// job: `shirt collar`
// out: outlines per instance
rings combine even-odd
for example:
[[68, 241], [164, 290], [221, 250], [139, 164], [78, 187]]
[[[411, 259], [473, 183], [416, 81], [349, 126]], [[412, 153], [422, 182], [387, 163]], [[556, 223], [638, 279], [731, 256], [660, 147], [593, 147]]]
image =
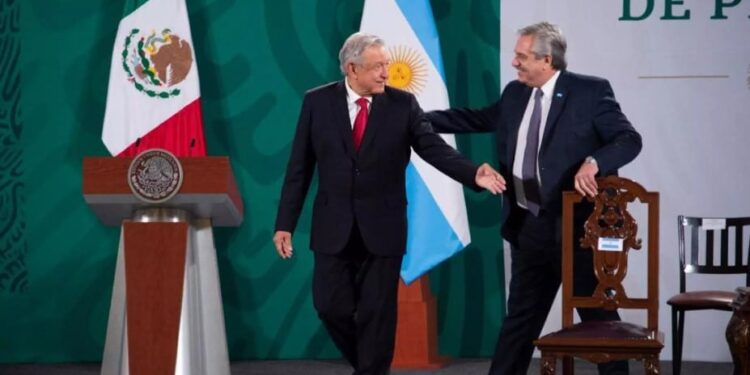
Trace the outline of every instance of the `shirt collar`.
[[345, 78], [345, 85], [347, 93], [347, 102], [351, 104], [352, 103], [356, 103], [356, 101], [360, 98], [364, 98], [369, 101], [367, 102], [371, 102], [372, 98], [367, 96], [361, 96], [354, 91], [350, 86], [349, 83], [348, 78]]
[[556, 71], [554, 75], [545, 83], [538, 89], [541, 89], [543, 93], [543, 98], [552, 98], [552, 94], [553, 94], [557, 79], [559, 78], [560, 72], [561, 71]]

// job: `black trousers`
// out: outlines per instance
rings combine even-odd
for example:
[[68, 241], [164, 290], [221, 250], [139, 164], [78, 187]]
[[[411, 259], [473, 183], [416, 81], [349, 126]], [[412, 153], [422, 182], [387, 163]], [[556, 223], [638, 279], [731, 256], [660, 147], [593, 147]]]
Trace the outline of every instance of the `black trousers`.
[[388, 374], [394, 351], [397, 314], [397, 303], [398, 283], [402, 257], [383, 257], [367, 252], [356, 224], [348, 243], [343, 251], [334, 255], [315, 253], [313, 277], [313, 302], [318, 315], [333, 341], [344, 357], [354, 367], [356, 375], [375, 374]]
[[[561, 237], [559, 216], [542, 211], [538, 217], [524, 212], [519, 219], [519, 233], [517, 246], [511, 246], [511, 277], [507, 307], [507, 314], [500, 331], [489, 375], [526, 375], [534, 350], [533, 340], [539, 337], [561, 283]], [[592, 295], [596, 286], [596, 280], [592, 266], [593, 259], [590, 251], [577, 249], [574, 258], [574, 295]], [[618, 312], [587, 308], [577, 310], [581, 320], [619, 320]], [[599, 365], [599, 374], [628, 374], [628, 361], [619, 361]], [[577, 229], [574, 238], [580, 238], [582, 231]]]

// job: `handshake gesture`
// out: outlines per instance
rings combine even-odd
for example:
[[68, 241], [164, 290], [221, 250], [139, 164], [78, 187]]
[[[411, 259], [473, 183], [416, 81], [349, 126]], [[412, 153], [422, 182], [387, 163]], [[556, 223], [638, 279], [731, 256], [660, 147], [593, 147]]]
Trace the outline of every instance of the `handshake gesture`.
[[477, 170], [475, 178], [475, 183], [479, 186], [485, 189], [494, 195], [504, 192], [506, 189], [506, 182], [501, 174], [494, 169], [488, 164], [484, 162]]

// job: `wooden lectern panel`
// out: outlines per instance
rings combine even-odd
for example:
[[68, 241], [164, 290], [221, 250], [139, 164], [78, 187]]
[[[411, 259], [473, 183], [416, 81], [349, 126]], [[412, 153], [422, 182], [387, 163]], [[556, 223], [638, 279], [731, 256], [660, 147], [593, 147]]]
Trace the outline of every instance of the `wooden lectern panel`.
[[189, 227], [187, 223], [147, 223], [127, 222], [123, 224], [125, 253], [127, 316], [127, 324], [129, 367], [130, 375], [174, 374], [176, 365], [180, 319], [185, 271], [185, 260]]

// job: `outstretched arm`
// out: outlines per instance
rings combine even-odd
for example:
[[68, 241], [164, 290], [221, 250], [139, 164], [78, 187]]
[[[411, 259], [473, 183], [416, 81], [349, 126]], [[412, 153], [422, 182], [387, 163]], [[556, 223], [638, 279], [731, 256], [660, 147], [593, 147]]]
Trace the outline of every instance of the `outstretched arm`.
[[426, 112], [426, 116], [432, 126], [434, 131], [438, 133], [463, 133], [494, 132], [498, 121], [500, 102], [497, 102], [484, 108], [478, 109], [459, 108]]
[[415, 98], [411, 96], [410, 123], [410, 143], [415, 152], [427, 162], [451, 178], [475, 190], [486, 189], [495, 194], [504, 191], [504, 185], [500, 182], [502, 177], [488, 165], [478, 167], [445, 142], [441, 136], [434, 132], [430, 123], [418, 105]]

